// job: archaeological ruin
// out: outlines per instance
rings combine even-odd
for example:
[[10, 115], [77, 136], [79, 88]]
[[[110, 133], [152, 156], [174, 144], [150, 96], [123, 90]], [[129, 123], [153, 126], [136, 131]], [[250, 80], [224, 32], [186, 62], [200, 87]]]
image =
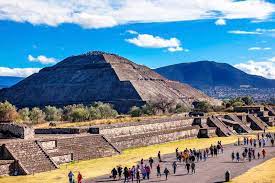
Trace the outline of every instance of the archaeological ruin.
[[234, 113], [211, 115], [206, 114], [202, 116], [189, 116], [188, 114], [152, 119], [146, 119], [138, 122], [98, 125], [82, 127], [66, 128], [38, 128], [34, 129], [27, 126], [10, 123], [0, 123], [0, 133], [1, 137], [0, 142], [0, 175], [24, 175], [53, 170], [58, 168], [60, 164], [81, 160], [85, 160], [121, 154], [124, 149], [162, 143], [191, 138], [207, 138], [215, 136], [229, 136], [242, 133], [249, 133], [255, 130], [265, 130], [270, 126], [274, 126], [274, 108], [265, 106], [250, 106], [236, 108]]

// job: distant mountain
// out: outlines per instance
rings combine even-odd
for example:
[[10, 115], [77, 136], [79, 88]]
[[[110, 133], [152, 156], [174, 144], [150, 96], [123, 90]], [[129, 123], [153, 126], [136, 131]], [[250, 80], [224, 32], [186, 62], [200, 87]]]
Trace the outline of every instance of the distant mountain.
[[197, 61], [199, 62], [184, 63], [167, 66], [155, 69], [156, 72], [171, 80], [174, 80], [189, 84], [194, 87], [200, 89], [205, 89], [220, 86], [222, 86], [234, 88], [238, 88], [242, 85], [250, 85], [251, 87], [262, 88], [275, 88], [275, 80], [267, 79], [263, 77], [259, 76], [253, 75], [248, 74], [228, 64], [224, 63], [219, 63], [212, 61]]
[[6, 88], [18, 83], [20, 81], [24, 79], [23, 77], [19, 77], [7, 76], [0, 76], [0, 88]]

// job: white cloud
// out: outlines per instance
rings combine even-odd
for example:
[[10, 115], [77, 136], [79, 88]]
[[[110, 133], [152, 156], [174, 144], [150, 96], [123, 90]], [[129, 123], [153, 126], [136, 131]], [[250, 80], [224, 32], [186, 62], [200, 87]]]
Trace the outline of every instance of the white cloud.
[[275, 79], [275, 57], [272, 58], [265, 61], [259, 61], [249, 60], [249, 61], [245, 63], [240, 63], [233, 66], [249, 74], [257, 75], [262, 76], [266, 78], [273, 79]]
[[158, 36], [154, 36], [149, 34], [138, 34], [137, 37], [129, 39], [126, 39], [126, 41], [139, 47], [148, 48], [167, 48], [168, 51], [173, 52], [179, 51], [183, 51], [183, 49], [181, 46], [181, 41], [176, 38], [165, 39]]
[[228, 31], [228, 33], [233, 34], [241, 34], [245, 35], [246, 34], [250, 35], [257, 34], [263, 34], [260, 32], [254, 31], [250, 31], [236, 30], [230, 30], [232, 31]]
[[138, 32], [133, 30], [127, 30], [126, 32], [130, 34], [138, 34]]
[[248, 48], [249, 51], [253, 51], [262, 50], [270, 50], [273, 48], [267, 47], [252, 47]]
[[100, 1], [96, 0], [60, 0], [56, 1], [50, 0], [29, 0], [25, 1], [19, 0], [8, 0], [10, 1], [0, 0], [0, 20], [9, 20], [19, 22], [28, 22], [35, 25], [42, 24], [52, 26], [56, 26], [63, 23], [70, 23], [77, 24], [86, 28], [95, 28], [110, 27], [121, 24], [134, 23], [157, 22], [185, 21], [190, 20], [209, 19], [222, 17], [225, 19], [238, 19], [247, 18], [255, 20], [263, 20], [268, 19], [275, 10], [275, 5], [269, 2], [262, 0], [244, 0], [240, 1], [230, 0], [199, 0], [195, 1], [189, 0], [125, 0], [104, 0]]
[[12, 68], [4, 67], [0, 67], [0, 76], [13, 76], [22, 77], [26, 77], [34, 73], [35, 73], [39, 72], [40, 68]]
[[52, 64], [57, 63], [57, 59], [51, 57], [47, 57], [43, 55], [40, 55], [36, 57], [31, 56], [33, 55], [28, 55], [28, 60], [31, 62], [40, 62], [42, 64]]
[[222, 25], [220, 26], [225, 25], [226, 25], [226, 20], [221, 18], [215, 21], [216, 26], [217, 25]]

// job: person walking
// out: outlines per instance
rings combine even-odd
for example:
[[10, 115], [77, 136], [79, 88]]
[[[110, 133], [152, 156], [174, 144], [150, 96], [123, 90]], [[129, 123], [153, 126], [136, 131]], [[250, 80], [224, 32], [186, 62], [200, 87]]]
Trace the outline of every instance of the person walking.
[[136, 177], [137, 183], [140, 183], [141, 182], [140, 178], [141, 180], [141, 171], [139, 167], [140, 166], [137, 166], [136, 173]]
[[257, 155], [258, 159], [260, 159], [260, 152], [258, 152]]
[[166, 179], [167, 181], [168, 179], [168, 174], [170, 173], [168, 169], [167, 170], [167, 166], [164, 171], [164, 172]]
[[158, 163], [157, 168], [157, 177], [160, 176], [161, 178], [161, 174], [160, 165]]
[[117, 171], [118, 172], [119, 180], [121, 180], [122, 172], [122, 167], [120, 166], [118, 166]]
[[69, 182], [70, 183], [74, 183], [74, 175], [71, 170], [68, 174]]
[[175, 160], [172, 165], [173, 169], [173, 173], [176, 174], [177, 164]]
[[116, 168], [113, 168], [111, 172], [112, 173], [112, 177], [115, 181], [117, 175], [117, 171]]
[[189, 160], [186, 164], [187, 173], [189, 174], [190, 169], [190, 165]]
[[274, 138], [271, 138], [271, 144], [273, 148], [274, 146]]
[[240, 155], [238, 151], [236, 154], [237, 163], [238, 162], [240, 161]]
[[153, 159], [151, 156], [149, 159], [150, 168], [152, 169], [154, 160]]
[[159, 150], [158, 154], [158, 158], [159, 162], [162, 162], [161, 158], [161, 154]]
[[127, 167], [125, 167], [124, 170], [123, 175], [124, 173], [124, 183], [127, 182], [129, 182], [129, 172]]
[[234, 161], [235, 157], [235, 155], [234, 150], [231, 155], [232, 161]]
[[146, 166], [145, 170], [146, 168], [146, 174], [148, 181], [150, 178], [150, 173], [151, 171], [149, 166]]
[[82, 180], [83, 178], [80, 172], [78, 172], [77, 180], [78, 182], [76, 183], [82, 183]]
[[192, 175], [194, 173], [195, 175], [195, 163], [193, 161], [191, 164]]

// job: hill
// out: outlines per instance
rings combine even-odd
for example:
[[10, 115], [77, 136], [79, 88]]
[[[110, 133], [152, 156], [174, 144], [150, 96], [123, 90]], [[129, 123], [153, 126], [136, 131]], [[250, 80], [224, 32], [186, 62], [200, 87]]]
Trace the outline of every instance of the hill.
[[259, 76], [253, 75], [248, 74], [228, 64], [224, 63], [219, 63], [211, 61], [200, 61], [198, 62], [184, 63], [167, 66], [155, 69], [156, 72], [169, 79], [189, 84], [194, 87], [200, 89], [205, 89], [220, 86], [235, 88], [239, 88], [241, 84], [242, 85], [249, 85], [256, 88], [275, 88], [275, 80], [267, 79], [263, 77]]
[[51, 67], [47, 67], [21, 81], [17, 84], [7, 89], [0, 90], [0, 101], [7, 100], [19, 107], [27, 107], [51, 105], [60, 106], [79, 103], [88, 104], [99, 101], [113, 104], [118, 111], [123, 112], [127, 112], [131, 106], [140, 106], [150, 101], [159, 101], [163, 99], [172, 100], [178, 103], [183, 103], [189, 106], [196, 100], [206, 100], [213, 104], [219, 104], [219, 101], [211, 98], [199, 91], [185, 84], [178, 82], [168, 80], [145, 66], [139, 65], [127, 59], [114, 54], [95, 51], [80, 55], [69, 57]]
[[24, 79], [25, 78], [20, 77], [4, 76], [0, 76], [0, 88], [6, 88], [11, 86], [15, 84]]

